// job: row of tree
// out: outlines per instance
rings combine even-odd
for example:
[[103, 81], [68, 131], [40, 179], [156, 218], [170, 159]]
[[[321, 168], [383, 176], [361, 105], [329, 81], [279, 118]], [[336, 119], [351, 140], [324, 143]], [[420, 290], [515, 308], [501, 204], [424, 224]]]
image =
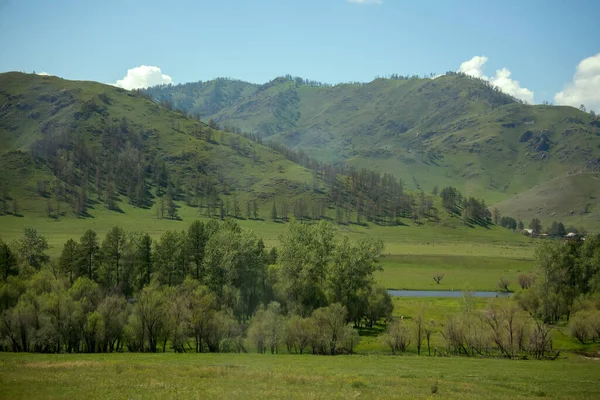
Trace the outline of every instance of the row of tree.
[[[213, 322], [202, 322], [219, 330], [199, 334], [195, 348], [199, 351], [220, 351], [229, 349], [248, 334], [258, 343], [260, 334], [256, 315], [276, 308], [281, 318], [301, 318], [299, 325], [313, 329], [322, 328], [323, 315], [343, 315], [343, 330], [354, 344], [355, 339], [347, 325], [372, 325], [391, 314], [392, 304], [386, 289], [374, 287], [373, 274], [378, 268], [382, 250], [381, 242], [370, 239], [354, 241], [345, 236], [338, 237], [329, 223], [303, 224], [292, 220], [281, 240], [281, 249], [267, 251], [259, 238], [230, 220], [220, 223], [213, 220], [208, 223], [194, 222], [186, 232], [166, 231], [157, 242], [145, 233], [128, 232], [114, 226], [101, 241], [93, 230], [88, 230], [79, 241], [67, 240], [59, 259], [51, 260], [47, 255], [48, 241], [34, 229], [27, 228], [23, 237], [9, 245], [0, 241], [1, 303], [5, 344], [15, 350], [40, 351], [101, 351], [122, 350], [124, 345], [130, 350], [158, 351], [159, 337], [170, 342], [177, 351], [183, 351], [183, 338], [178, 342], [173, 335], [187, 338], [196, 336], [190, 317], [199, 313], [209, 313]], [[350, 351], [341, 332], [331, 334], [341, 342], [333, 346], [312, 338], [312, 351], [316, 353]]]
[[432, 355], [432, 338], [439, 337], [444, 346], [438, 348], [439, 339], [433, 350], [434, 356], [449, 354], [469, 356], [499, 356], [510, 358], [532, 357], [539, 359], [552, 355], [553, 348], [551, 332], [551, 326], [537, 319], [533, 318], [513, 302], [505, 305], [489, 304], [485, 310], [475, 310], [471, 292], [464, 292], [462, 307], [459, 312], [446, 318], [441, 324], [432, 320], [428, 320], [422, 309], [410, 320], [396, 319], [389, 324], [381, 340], [394, 353], [407, 352], [412, 344], [419, 356], [426, 348], [428, 355]]

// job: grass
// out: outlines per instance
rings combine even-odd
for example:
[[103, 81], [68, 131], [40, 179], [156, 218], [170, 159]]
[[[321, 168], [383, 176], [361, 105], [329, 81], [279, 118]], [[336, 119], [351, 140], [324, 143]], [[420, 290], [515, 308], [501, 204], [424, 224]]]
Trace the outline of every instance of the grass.
[[[401, 260], [393, 256], [428, 256], [477, 257], [483, 254], [489, 257], [501, 259], [532, 259], [536, 242], [497, 226], [490, 229], [468, 227], [459, 225], [449, 226], [433, 223], [417, 226], [407, 221], [408, 226], [389, 227], [370, 224], [366, 226], [350, 225], [338, 225], [338, 232], [357, 238], [368, 236], [382, 240], [385, 246], [384, 252], [389, 258], [383, 261], [385, 267]], [[197, 208], [188, 207], [182, 204], [179, 210], [180, 220], [157, 219], [153, 210], [137, 208], [123, 202], [118, 204], [123, 212], [109, 211], [100, 203], [89, 209], [91, 216], [87, 218], [63, 217], [56, 219], [47, 217], [41, 212], [23, 212], [22, 216], [0, 215], [0, 236], [6, 241], [17, 239], [23, 232], [24, 227], [34, 227], [49, 239], [52, 255], [59, 254], [62, 244], [70, 238], [79, 239], [87, 229], [94, 229], [101, 237], [113, 226], [118, 225], [127, 230], [137, 230], [147, 232], [156, 239], [167, 230], [185, 230], [193, 220], [207, 220], [204, 216], [199, 214]], [[251, 229], [264, 239], [268, 246], [277, 245], [279, 236], [285, 231], [287, 224], [279, 222], [275, 223], [268, 219], [270, 205], [261, 208], [260, 220], [237, 220], [244, 228]]]
[[[520, 273], [530, 271], [535, 263], [529, 258], [518, 259], [503, 257], [495, 257], [472, 255], [459, 256], [453, 255], [418, 255], [410, 254], [388, 256], [383, 261], [383, 270], [376, 275], [378, 281], [387, 288], [400, 289], [461, 290], [467, 288], [473, 290], [492, 291], [499, 290], [497, 283], [500, 277], [506, 277], [511, 283], [509, 289], [514, 290], [518, 289], [517, 277]], [[432, 277], [437, 273], [443, 273], [444, 277], [438, 285]]]
[[[481, 359], [398, 356], [349, 356], [327, 357], [307, 355], [209, 354], [149, 354], [45, 355], [2, 353], [0, 357], [0, 399], [70, 399], [74, 398], [103, 399], [127, 398], [134, 399], [212, 398], [217, 399], [239, 398], [252, 399], [279, 398], [293, 399], [402, 398], [517, 399], [547, 397], [551, 398], [578, 399], [595, 398], [600, 388], [599, 378], [600, 366], [597, 361], [576, 358], [560, 361], [512, 361], [496, 359]], [[437, 386], [437, 395], [432, 393]]]
[[505, 201], [501, 202], [497, 206], [501, 213], [513, 209], [521, 210], [521, 216], [526, 222], [537, 216], [545, 226], [549, 226], [553, 221], [563, 221], [568, 220], [570, 224], [578, 228], [582, 226], [587, 227], [600, 227], [600, 217], [597, 200], [600, 196], [600, 173], [580, 173], [561, 177], [550, 180], [518, 194]]

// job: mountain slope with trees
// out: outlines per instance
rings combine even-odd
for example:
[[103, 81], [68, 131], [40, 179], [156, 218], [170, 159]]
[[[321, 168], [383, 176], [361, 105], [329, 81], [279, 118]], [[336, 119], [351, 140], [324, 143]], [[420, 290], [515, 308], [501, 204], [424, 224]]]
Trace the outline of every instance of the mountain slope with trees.
[[119, 212], [123, 201], [141, 208], [155, 208], [160, 217], [177, 218], [177, 204], [184, 203], [206, 209], [206, 214], [219, 215], [226, 206], [228, 215], [237, 216], [250, 207], [253, 214], [256, 207], [281, 196], [292, 200], [307, 191], [305, 183], [313, 180], [311, 172], [287, 160], [279, 153], [236, 134], [215, 130], [188, 116], [165, 108], [136, 93], [99, 83], [68, 81], [54, 77], [15, 73], [0, 74], [0, 188], [1, 212], [18, 214], [31, 212], [56, 217], [73, 212], [80, 216], [94, 215], [94, 208], [103, 207]]
[[[581, 173], [600, 171], [600, 122], [594, 114], [570, 107], [525, 104], [505, 94], [484, 81], [455, 73], [449, 73], [436, 79], [395, 76], [366, 83], [341, 84], [333, 86], [286, 76], [261, 85], [224, 80], [149, 88], [146, 92], [159, 101], [173, 102], [174, 107], [197, 113], [207, 122], [254, 134], [306, 153], [319, 160], [391, 173], [413, 189], [431, 191], [434, 187], [455, 186], [467, 195], [486, 198], [490, 203], [499, 202], [550, 180]], [[517, 209], [509, 209], [508, 213], [517, 213]]]
[[[267, 219], [277, 222], [288, 221], [292, 216], [299, 220], [331, 219], [341, 224], [403, 225], [411, 219], [419, 224], [447, 220], [450, 224], [487, 225], [491, 223], [484, 201], [464, 196], [465, 204], [456, 204], [450, 209], [434, 194], [405, 191], [403, 182], [390, 174], [323, 163], [270, 141], [266, 147], [259, 136], [220, 131], [214, 122], [209, 127], [185, 111], [178, 111], [168, 102], [154, 103], [144, 94], [97, 83], [69, 81], [54, 77], [8, 73], [0, 75], [0, 139], [3, 145], [0, 155], [0, 214], [27, 215], [52, 218], [67, 216], [94, 217], [103, 208], [118, 215], [134, 208], [145, 210], [158, 218], [179, 219], [179, 207], [197, 208], [196, 215], [212, 218]], [[463, 214], [462, 220], [452, 217]]]

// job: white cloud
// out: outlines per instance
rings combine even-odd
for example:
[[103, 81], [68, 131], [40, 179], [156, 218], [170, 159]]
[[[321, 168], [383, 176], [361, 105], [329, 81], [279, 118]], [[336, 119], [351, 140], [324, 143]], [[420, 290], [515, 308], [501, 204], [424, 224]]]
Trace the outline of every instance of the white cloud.
[[484, 78], [483, 72], [483, 68], [484, 64], [488, 61], [488, 58], [484, 56], [475, 56], [470, 60], [466, 61], [461, 64], [458, 71], [466, 74], [472, 76], [479, 78]]
[[383, 0], [347, 0], [347, 2], [355, 4], [365, 4], [363, 5], [370, 4], [382, 4], [383, 2]]
[[484, 73], [484, 67], [488, 60], [488, 58], [484, 56], [476, 56], [471, 59], [462, 63], [459, 68], [458, 71], [466, 74], [475, 77], [488, 81], [492, 84], [500, 88], [503, 92], [532, 104], [534, 100], [534, 94], [531, 90], [521, 87], [519, 82], [511, 78], [511, 71], [506, 68], [498, 69], [494, 77], [487, 77]]
[[128, 70], [127, 75], [115, 83], [115, 86], [121, 87], [128, 90], [144, 88], [157, 85], [172, 83], [172, 79], [170, 76], [163, 74], [159, 67], [142, 65]]
[[50, 74], [46, 72], [38, 72], [35, 74], [39, 75], [44, 76], [50, 76]]
[[593, 110], [600, 113], [600, 53], [582, 60], [578, 65], [574, 76], [572, 82], [566, 85], [563, 91], [557, 93], [554, 98], [556, 104], [569, 105], [577, 107], [582, 104], [589, 110]]

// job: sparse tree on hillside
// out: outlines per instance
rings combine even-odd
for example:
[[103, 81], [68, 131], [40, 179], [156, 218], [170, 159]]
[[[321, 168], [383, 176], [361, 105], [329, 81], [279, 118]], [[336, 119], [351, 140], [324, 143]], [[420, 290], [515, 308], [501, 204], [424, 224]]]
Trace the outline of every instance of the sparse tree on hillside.
[[533, 218], [530, 223], [529, 225], [529, 229], [532, 229], [533, 233], [533, 234], [537, 235], [538, 234], [542, 231], [542, 226], [540, 220], [537, 218]]
[[105, 199], [106, 207], [110, 210], [114, 210], [117, 208], [116, 203], [116, 199], [115, 190], [114, 186], [112, 182], [108, 181], [105, 186]]
[[88, 279], [95, 280], [97, 275], [96, 264], [100, 248], [96, 232], [90, 229], [86, 231], [80, 240], [79, 251], [80, 249], [81, 264], [85, 269], [78, 275], [87, 275]]
[[277, 211], [277, 207], [275, 202], [274, 201], [271, 213], [271, 219], [274, 221], [276, 221], [278, 217]]
[[500, 220], [500, 213], [498, 209], [496, 208], [494, 208], [492, 214], [492, 219], [493, 217], [494, 224], [498, 225], [498, 224]]
[[13, 211], [13, 215], [17, 216], [21, 215], [19, 213], [20, 210], [19, 205], [16, 199], [14, 198], [13, 197], [12, 207]]
[[22, 262], [24, 262], [35, 268], [36, 270], [40, 270], [43, 265], [49, 262], [50, 258], [45, 252], [50, 248], [45, 237], [38, 233], [35, 228], [25, 228], [23, 238], [18, 239], [16, 245], [17, 253]]
[[53, 217], [54, 209], [53, 209], [51, 197], [48, 197], [46, 201], [46, 213], [48, 218], [52, 218]]
[[161, 219], [165, 217], [164, 216], [166, 209], [166, 203], [164, 198], [162, 197], [158, 197], [156, 204], [156, 215], [157, 219]]
[[168, 218], [171, 219], [177, 219], [179, 218], [177, 210], [177, 207], [173, 199], [170, 195], [167, 195], [166, 202], [165, 200], [166, 205], [166, 209]]
[[241, 209], [238, 201], [236, 196], [234, 196], [233, 204], [234, 218], [238, 218], [237, 219], [241, 218]]
[[0, 191], [0, 202], [1, 210], [3, 214], [8, 214], [8, 210], [9, 208], [8, 203], [9, 195], [8, 190], [8, 186], [4, 180], [1, 182]]
[[224, 220], [226, 215], [225, 206], [223, 200], [221, 199], [219, 203], [219, 216], [221, 220]]
[[87, 192], [84, 186], [82, 186], [79, 190], [77, 196], [75, 200], [75, 212], [78, 216], [82, 216], [86, 215], [87, 211]]
[[79, 275], [78, 264], [79, 260], [78, 253], [79, 249], [77, 243], [73, 239], [69, 239], [64, 245], [59, 261], [59, 266], [62, 273], [69, 277], [69, 282], [72, 284]]

